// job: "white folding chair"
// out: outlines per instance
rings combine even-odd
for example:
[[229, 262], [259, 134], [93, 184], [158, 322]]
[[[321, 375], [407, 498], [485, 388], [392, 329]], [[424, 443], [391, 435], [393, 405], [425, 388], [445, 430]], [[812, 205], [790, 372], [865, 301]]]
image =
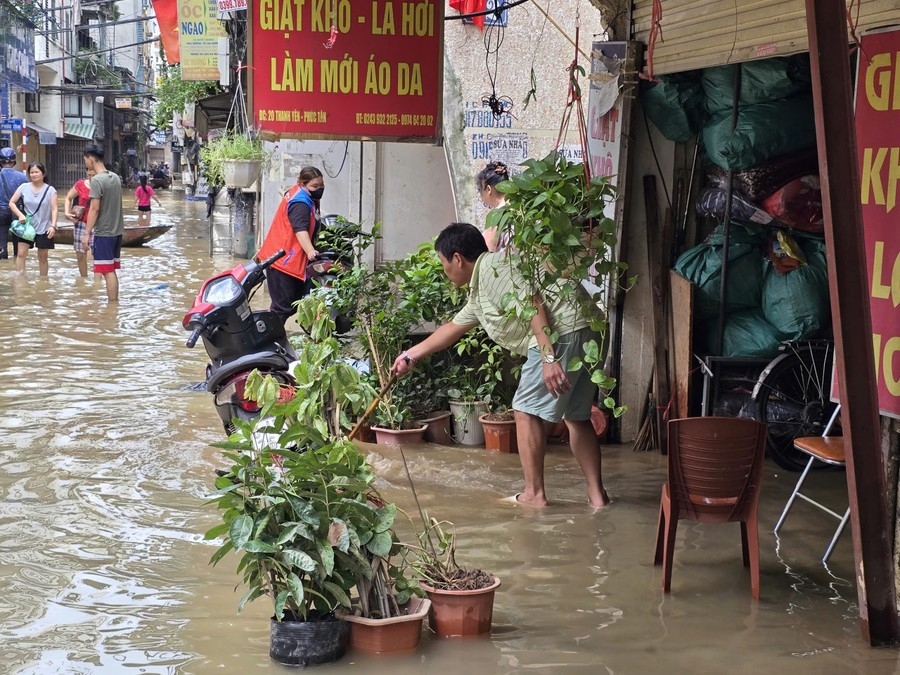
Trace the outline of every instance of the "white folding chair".
[[843, 515], [836, 512], [822, 503], [816, 501], [800, 491], [803, 484], [812, 467], [814, 462], [819, 461], [832, 466], [845, 466], [845, 454], [843, 437], [828, 435], [840, 411], [839, 404], [832, 415], [821, 436], [795, 438], [794, 443], [795, 448], [809, 455], [810, 458], [797, 483], [774, 529], [775, 534], [779, 531], [796, 498], [800, 498], [837, 519], [839, 524], [824, 555], [822, 561], [827, 562], [849, 519], [850, 511], [849, 506]]

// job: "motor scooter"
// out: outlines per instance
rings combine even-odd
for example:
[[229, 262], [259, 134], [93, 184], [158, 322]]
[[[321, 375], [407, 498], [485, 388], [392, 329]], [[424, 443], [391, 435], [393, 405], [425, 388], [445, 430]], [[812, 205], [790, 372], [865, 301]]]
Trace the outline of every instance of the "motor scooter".
[[185, 345], [191, 349], [201, 337], [210, 360], [206, 373], [206, 389], [213, 395], [216, 410], [227, 433], [232, 434], [235, 429], [232, 419], [252, 421], [259, 417], [260, 408], [257, 402], [246, 397], [244, 391], [247, 378], [254, 369], [272, 375], [283, 384], [291, 384], [290, 365], [297, 358], [286, 334], [284, 324], [278, 315], [269, 310], [251, 311], [249, 302], [252, 292], [264, 281], [266, 269], [286, 254], [284, 250], [279, 250], [269, 258], [258, 263], [252, 260], [215, 275], [204, 282], [191, 308], [183, 318], [183, 328], [192, 331]]

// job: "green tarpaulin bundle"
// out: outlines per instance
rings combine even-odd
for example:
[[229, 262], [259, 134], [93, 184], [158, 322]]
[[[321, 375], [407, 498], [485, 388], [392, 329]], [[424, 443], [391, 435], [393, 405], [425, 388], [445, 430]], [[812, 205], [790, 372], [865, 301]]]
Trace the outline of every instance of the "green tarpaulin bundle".
[[762, 308], [765, 318], [780, 333], [782, 340], [796, 340], [816, 337], [829, 322], [830, 310], [828, 281], [824, 242], [820, 237], [804, 236], [795, 231], [794, 236], [806, 257], [806, 264], [785, 274], [779, 274], [766, 259], [762, 293]]
[[790, 98], [811, 91], [811, 78], [809, 56], [805, 54], [788, 57], [778, 57], [755, 61], [707, 68], [702, 71], [702, 82], [705, 98], [705, 109], [712, 114], [731, 110], [733, 105], [733, 96], [736, 68], [741, 67], [739, 105], [744, 106]]
[[740, 107], [736, 127], [732, 129], [732, 111], [720, 112], [710, 117], [703, 129], [703, 141], [708, 160], [726, 170], [738, 170], [755, 166], [771, 158], [814, 146], [816, 142], [814, 114], [811, 97], [803, 96]]
[[648, 118], [659, 130], [666, 139], [676, 142], [687, 142], [699, 132], [704, 115], [704, 96], [700, 81], [700, 71], [691, 71], [684, 73], [659, 77], [657, 83], [642, 83], [641, 92], [641, 103]]
[[[740, 309], [761, 306], [762, 269], [760, 247], [764, 240], [763, 232], [737, 221], [732, 221], [729, 245], [729, 269], [726, 296], [725, 311], [730, 312]], [[720, 225], [703, 243], [683, 253], [676, 262], [675, 270], [695, 284], [695, 315], [701, 320], [718, 316], [721, 278], [722, 250], [724, 239], [724, 227]]]
[[[759, 308], [741, 310], [728, 314], [725, 320], [722, 356], [731, 357], [771, 357], [776, 355], [781, 337], [775, 327], [768, 323]], [[701, 327], [709, 350], [714, 350], [717, 342], [718, 328], [716, 320], [708, 320]]]

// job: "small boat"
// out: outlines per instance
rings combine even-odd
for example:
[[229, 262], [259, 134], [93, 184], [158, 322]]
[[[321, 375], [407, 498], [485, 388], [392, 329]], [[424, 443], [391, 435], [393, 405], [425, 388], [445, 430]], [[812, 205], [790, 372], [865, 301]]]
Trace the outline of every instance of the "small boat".
[[[135, 226], [126, 226], [123, 235], [123, 240], [122, 245], [126, 247], [138, 247], [166, 233], [173, 225], [167, 225]], [[64, 245], [73, 245], [73, 239], [74, 227], [63, 225], [59, 229], [54, 236], [54, 243]]]

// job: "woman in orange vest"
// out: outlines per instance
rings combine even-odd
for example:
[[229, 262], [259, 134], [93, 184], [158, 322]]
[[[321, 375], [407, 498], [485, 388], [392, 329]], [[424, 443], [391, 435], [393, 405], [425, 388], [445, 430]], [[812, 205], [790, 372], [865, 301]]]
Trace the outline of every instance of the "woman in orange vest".
[[294, 304], [309, 292], [309, 282], [306, 276], [307, 261], [315, 260], [319, 254], [314, 245], [317, 215], [320, 200], [324, 192], [324, 180], [321, 170], [307, 165], [300, 172], [297, 185], [291, 188], [280, 203], [263, 244], [256, 256], [259, 260], [265, 259], [280, 249], [286, 250], [286, 255], [272, 265], [266, 273], [268, 292], [271, 299], [271, 310], [280, 316], [284, 322], [295, 313]]

